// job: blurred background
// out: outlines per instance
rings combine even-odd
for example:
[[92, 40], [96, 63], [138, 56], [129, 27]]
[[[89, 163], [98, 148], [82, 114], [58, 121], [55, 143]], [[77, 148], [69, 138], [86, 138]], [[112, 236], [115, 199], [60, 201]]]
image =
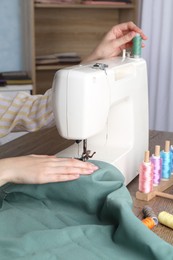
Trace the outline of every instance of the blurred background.
[[[156, 0], [122, 1], [121, 6], [117, 6], [113, 8], [109, 8], [109, 2], [102, 7], [92, 8], [84, 8], [78, 7], [79, 2], [70, 3], [77, 7], [63, 7], [64, 2], [60, 2], [57, 8], [44, 7], [45, 3], [37, 3], [40, 1], [20, 0], [0, 0], [0, 72], [7, 71], [16, 71], [27, 70], [33, 81], [33, 89], [32, 93], [36, 94], [43, 93], [50, 87], [55, 71], [59, 68], [66, 65], [65, 59], [58, 56], [58, 64], [54, 64], [54, 56], [48, 68], [47, 60], [35, 60], [43, 55], [51, 55], [55, 53], [55, 49], [58, 54], [62, 53], [67, 55], [69, 64], [77, 62], [85, 56], [88, 52], [99, 40], [107, 30], [114, 24], [131, 19], [142, 28], [148, 39], [145, 43], [145, 47], [142, 51], [142, 57], [147, 60], [148, 74], [149, 100], [149, 116], [150, 120], [149, 125], [151, 130], [173, 131], [172, 101], [173, 95], [173, 32], [172, 28], [173, 22], [173, 17], [172, 13], [173, 7], [173, 0]], [[47, 64], [41, 67], [38, 61]], [[93, 4], [87, 1], [82, 4]], [[66, 38], [65, 33], [71, 37], [72, 38]], [[31, 45], [32, 48], [27, 47]]]

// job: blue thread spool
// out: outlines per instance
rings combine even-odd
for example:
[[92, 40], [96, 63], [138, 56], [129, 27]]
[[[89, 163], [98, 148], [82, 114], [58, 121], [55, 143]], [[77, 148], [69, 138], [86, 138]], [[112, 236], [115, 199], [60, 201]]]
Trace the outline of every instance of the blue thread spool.
[[162, 177], [161, 175], [162, 180], [169, 180], [171, 175], [171, 168], [172, 164], [171, 159], [170, 144], [170, 141], [166, 141], [165, 144], [165, 150], [161, 152], [162, 164]]
[[132, 43], [133, 41], [132, 54], [134, 58], [140, 58], [141, 56], [141, 49], [142, 39], [140, 35], [140, 34], [137, 33], [135, 37], [133, 38]]
[[172, 144], [170, 148], [171, 158], [171, 173], [173, 176], [173, 146]]

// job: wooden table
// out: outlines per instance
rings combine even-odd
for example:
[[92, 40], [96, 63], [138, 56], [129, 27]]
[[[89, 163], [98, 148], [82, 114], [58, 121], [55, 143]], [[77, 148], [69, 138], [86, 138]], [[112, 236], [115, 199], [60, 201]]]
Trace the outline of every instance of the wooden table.
[[[5, 144], [0, 147], [0, 158], [12, 157], [31, 154], [46, 154], [50, 155], [55, 154], [60, 151], [69, 146], [73, 141], [68, 141], [60, 137], [55, 127], [43, 130], [34, 133], [30, 133], [17, 139]], [[138, 189], [138, 177], [136, 177], [127, 187], [132, 197], [134, 204], [133, 210], [135, 214], [138, 218], [142, 219], [143, 215], [142, 213], [142, 209], [146, 204], [152, 207], [153, 211], [157, 214], [162, 211], [166, 211], [173, 214], [173, 201], [169, 199], [159, 198], [161, 197], [156, 197], [149, 202], [137, 200], [136, 197], [136, 192]], [[164, 149], [165, 141], [169, 139], [172, 145], [173, 143], [173, 133], [166, 132], [150, 131], [149, 140], [149, 148], [151, 155], [154, 151], [155, 145], [160, 145], [162, 150]], [[151, 230], [163, 239], [169, 243], [173, 245], [173, 230], [160, 224]], [[165, 191], [173, 194], [172, 187]]]

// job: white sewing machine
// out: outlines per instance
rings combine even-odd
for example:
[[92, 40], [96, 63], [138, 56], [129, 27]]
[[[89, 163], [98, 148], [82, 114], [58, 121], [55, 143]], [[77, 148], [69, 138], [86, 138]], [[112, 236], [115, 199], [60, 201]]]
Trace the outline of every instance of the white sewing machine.
[[85, 140], [78, 144], [76, 143], [58, 154], [59, 157], [81, 157], [85, 160], [91, 157], [94, 151], [93, 159], [107, 162], [117, 167], [125, 177], [125, 184], [128, 184], [138, 173], [139, 164], [143, 161], [144, 151], [148, 149], [148, 90], [146, 62], [141, 58], [137, 58], [139, 59], [118, 57], [111, 60], [103, 60], [83, 65], [79, 65], [63, 69], [56, 72], [53, 84], [53, 101], [55, 118], [58, 131], [61, 136], [67, 139], [78, 140]]

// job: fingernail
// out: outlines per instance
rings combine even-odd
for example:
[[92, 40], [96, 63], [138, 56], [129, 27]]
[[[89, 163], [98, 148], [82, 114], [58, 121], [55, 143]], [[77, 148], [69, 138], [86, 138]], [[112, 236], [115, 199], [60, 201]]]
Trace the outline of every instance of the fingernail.
[[92, 168], [94, 169], [98, 169], [99, 167], [93, 164], [91, 164]]
[[95, 170], [88, 170], [83, 174], [92, 174], [94, 171]]
[[130, 37], [135, 37], [136, 36], [136, 32], [132, 31], [129, 33]]

